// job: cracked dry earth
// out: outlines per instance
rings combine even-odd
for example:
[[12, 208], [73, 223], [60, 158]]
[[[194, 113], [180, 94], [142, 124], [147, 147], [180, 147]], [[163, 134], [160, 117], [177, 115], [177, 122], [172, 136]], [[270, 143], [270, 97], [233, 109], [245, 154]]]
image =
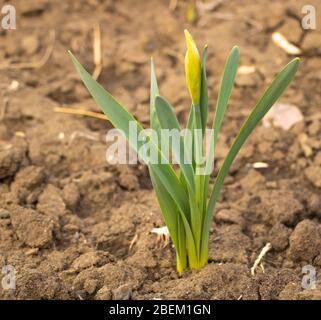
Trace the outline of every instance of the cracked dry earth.
[[[168, 11], [168, 1], [140, 1], [136, 0], [108, 1], [22, 1], [14, 1], [17, 9], [17, 30], [9, 33], [0, 31], [0, 60], [12, 63], [38, 60], [52, 43], [48, 36], [53, 29], [56, 35], [52, 55], [43, 67], [31, 69], [1, 69], [0, 98], [0, 266], [10, 264], [16, 268], [16, 290], [0, 290], [0, 299], [301, 299], [321, 299], [320, 281], [314, 290], [301, 289], [302, 267], [309, 264], [320, 270], [321, 256], [321, 30], [305, 32], [300, 28], [301, 7], [306, 1], [278, 1], [258, 0], [226, 1], [213, 11], [201, 11], [193, 27], [185, 21], [185, 6], [182, 1], [175, 12]], [[219, 140], [214, 177], [240, 125], [261, 93], [277, 72], [291, 58], [271, 41], [272, 32], [279, 31], [302, 50], [302, 62], [297, 77], [280, 101], [295, 105], [303, 112], [304, 119], [287, 130], [259, 125], [232, 166], [219, 199], [210, 237], [209, 264], [201, 270], [176, 274], [173, 248], [169, 245], [163, 248], [151, 230], [163, 225], [145, 166], [107, 165], [105, 158], [106, 147], [105, 134], [112, 127], [107, 121], [58, 113], [53, 110], [64, 105], [94, 111], [98, 111], [76, 74], [66, 52], [69, 47], [89, 70], [93, 70], [92, 44], [92, 28], [97, 20], [101, 24], [104, 68], [98, 80], [147, 126], [149, 57], [154, 55], [161, 93], [173, 103], [181, 122], [186, 121], [189, 99], [185, 85], [182, 61], [185, 49], [182, 30], [188, 27], [199, 44], [209, 43], [208, 75], [210, 90], [210, 104], [213, 108], [224, 61], [231, 47], [236, 44], [241, 48], [241, 65], [252, 65], [256, 70], [251, 74], [239, 74]], [[250, 269], [261, 250], [269, 241], [273, 247], [263, 258], [264, 274], [260, 268], [251, 276]], [[264, 162], [268, 167], [259, 169], [252, 168], [254, 162]], [[321, 12], [320, 1], [311, 1], [317, 12]], [[214, 115], [211, 109], [209, 123]]]

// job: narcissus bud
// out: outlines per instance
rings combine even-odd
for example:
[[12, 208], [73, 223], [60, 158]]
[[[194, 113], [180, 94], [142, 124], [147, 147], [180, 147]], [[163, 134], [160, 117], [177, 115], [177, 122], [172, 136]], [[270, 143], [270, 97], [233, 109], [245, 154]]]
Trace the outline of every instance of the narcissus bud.
[[190, 33], [185, 29], [185, 37], [186, 41], [187, 49], [185, 57], [185, 69], [186, 81], [187, 85], [193, 104], [199, 104], [200, 100], [201, 80], [201, 65], [199, 53], [195, 43]]

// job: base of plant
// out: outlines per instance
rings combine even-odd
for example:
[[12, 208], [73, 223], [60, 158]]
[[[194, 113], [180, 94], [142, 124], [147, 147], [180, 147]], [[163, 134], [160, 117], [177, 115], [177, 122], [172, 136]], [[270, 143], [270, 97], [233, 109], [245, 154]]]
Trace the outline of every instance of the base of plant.
[[203, 268], [207, 263], [207, 261], [196, 261], [194, 262], [193, 262], [189, 264], [189, 268], [192, 269], [197, 270]]
[[187, 258], [186, 256], [182, 257], [180, 257], [177, 253], [176, 255], [176, 268], [179, 273], [182, 273], [187, 267]]
[[206, 253], [204, 250], [203, 254], [200, 254], [200, 258], [194, 256], [194, 257], [187, 256], [181, 257], [178, 255], [176, 255], [176, 267], [178, 272], [181, 273], [188, 267], [188, 268], [196, 270], [203, 268], [208, 262], [208, 257], [207, 246], [206, 248]]

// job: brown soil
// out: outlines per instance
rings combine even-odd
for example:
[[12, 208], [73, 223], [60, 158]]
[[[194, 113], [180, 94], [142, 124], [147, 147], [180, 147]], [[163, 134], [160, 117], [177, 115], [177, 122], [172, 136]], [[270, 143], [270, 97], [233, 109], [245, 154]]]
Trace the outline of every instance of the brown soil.
[[[23, 62], [39, 60], [51, 43], [49, 31], [55, 29], [56, 35], [52, 57], [42, 68], [28, 69], [2, 68], [0, 88], [0, 267], [9, 263], [16, 268], [17, 288], [13, 291], [0, 289], [0, 299], [154, 299], [321, 299], [321, 285], [314, 290], [301, 289], [302, 266], [310, 264], [319, 270], [321, 263], [321, 71], [321, 30], [303, 32], [300, 26], [301, 8], [307, 1], [283, 1], [259, 0], [226, 1], [213, 12], [203, 12], [200, 19], [192, 26], [185, 21], [185, 6], [182, 0], [175, 12], [169, 12], [167, 0], [78, 1], [21, 0], [13, 1], [17, 9], [17, 30], [8, 32], [0, 31], [0, 61]], [[210, 105], [214, 105], [223, 64], [231, 46], [240, 45], [242, 65], [254, 65], [257, 69], [255, 74], [238, 76], [219, 142], [216, 172], [242, 121], [273, 76], [291, 58], [271, 41], [271, 33], [277, 29], [304, 51], [298, 76], [280, 101], [297, 105], [304, 115], [304, 120], [288, 131], [259, 126], [244, 147], [232, 168], [220, 196], [210, 237], [209, 264], [200, 271], [187, 271], [180, 275], [175, 272], [175, 256], [171, 245], [164, 248], [150, 231], [163, 225], [145, 166], [109, 166], [105, 160], [106, 145], [104, 137], [111, 125], [106, 121], [53, 112], [55, 107], [70, 105], [93, 111], [98, 111], [75, 72], [66, 52], [69, 47], [89, 70], [93, 70], [92, 45], [92, 27], [97, 20], [102, 28], [104, 68], [99, 81], [144, 123], [148, 125], [149, 56], [154, 56], [162, 94], [172, 101], [182, 121], [186, 120], [189, 99], [185, 86], [182, 58], [185, 50], [183, 28], [189, 28], [199, 44], [209, 43], [208, 67], [210, 90]], [[261, 249], [270, 241], [273, 247], [263, 259], [265, 274], [259, 267], [254, 277], [249, 271]], [[258, 161], [267, 162], [268, 169], [252, 169], [251, 164]], [[320, 1], [310, 0], [309, 4], [315, 5], [317, 13], [321, 12]], [[11, 81], [18, 81], [19, 87], [15, 88]], [[129, 248], [134, 236], [138, 240]]]

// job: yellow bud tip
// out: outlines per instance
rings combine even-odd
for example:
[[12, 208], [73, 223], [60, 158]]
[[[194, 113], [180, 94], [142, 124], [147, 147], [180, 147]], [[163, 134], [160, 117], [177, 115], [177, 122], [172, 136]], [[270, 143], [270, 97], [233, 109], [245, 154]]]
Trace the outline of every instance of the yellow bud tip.
[[188, 30], [186, 29], [184, 29], [184, 32], [186, 41], [187, 43], [188, 39], [191, 39], [192, 37]]
[[184, 31], [185, 37], [187, 48], [187, 50], [192, 52], [193, 54], [194, 55], [199, 57], [199, 53], [196, 45], [194, 40], [192, 36], [186, 28]]
[[187, 51], [185, 57], [185, 70], [187, 86], [192, 100], [193, 104], [198, 104], [200, 99], [201, 74], [201, 66], [199, 53], [196, 45], [190, 33], [185, 29], [184, 31], [186, 42], [187, 47]]

